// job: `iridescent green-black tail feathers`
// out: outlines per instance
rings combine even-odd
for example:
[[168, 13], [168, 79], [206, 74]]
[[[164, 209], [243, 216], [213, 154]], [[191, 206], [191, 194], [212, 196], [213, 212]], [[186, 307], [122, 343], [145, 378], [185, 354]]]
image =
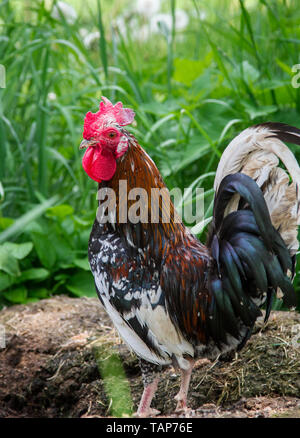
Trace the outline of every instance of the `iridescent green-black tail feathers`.
[[[260, 306], [266, 303], [266, 312], [265, 319], [266, 321], [271, 311], [273, 297], [276, 292], [281, 291], [284, 305], [290, 307], [296, 305], [296, 296], [291, 281], [293, 274], [295, 260], [291, 256], [279, 232], [273, 227], [267, 205], [261, 190], [253, 179], [241, 172], [226, 176], [222, 181], [215, 196], [213, 219], [207, 243], [210, 248], [213, 261], [209, 274], [208, 283], [212, 299], [209, 308], [209, 326], [210, 334], [215, 341], [227, 343], [228, 339], [226, 333], [238, 339], [240, 335], [239, 327], [242, 322], [251, 331], [255, 321], [260, 314]], [[237, 211], [224, 215], [228, 202], [236, 193], [240, 196], [239, 206]]]

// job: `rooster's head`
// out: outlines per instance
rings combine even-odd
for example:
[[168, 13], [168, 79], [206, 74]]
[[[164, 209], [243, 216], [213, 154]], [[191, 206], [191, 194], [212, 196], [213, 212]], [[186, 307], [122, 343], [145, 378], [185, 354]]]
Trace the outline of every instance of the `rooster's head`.
[[85, 148], [86, 150], [82, 161], [83, 167], [87, 174], [94, 180], [98, 182], [110, 180], [115, 173], [117, 164], [116, 160], [122, 156], [127, 151], [129, 144], [129, 138], [126, 131], [122, 127], [133, 122], [135, 114], [132, 109], [124, 108], [120, 101], [114, 106], [107, 98], [103, 97], [100, 103], [99, 111], [95, 113], [87, 112], [84, 122], [83, 139], [80, 146], [81, 149]]

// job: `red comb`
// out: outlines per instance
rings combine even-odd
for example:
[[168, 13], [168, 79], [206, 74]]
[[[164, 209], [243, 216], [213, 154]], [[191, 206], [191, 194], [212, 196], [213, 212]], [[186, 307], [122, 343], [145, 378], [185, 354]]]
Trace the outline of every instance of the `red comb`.
[[89, 112], [86, 115], [84, 122], [84, 128], [83, 137], [86, 139], [93, 137], [102, 126], [109, 125], [115, 123], [121, 126], [124, 126], [132, 123], [134, 119], [135, 114], [133, 110], [128, 108], [123, 108], [122, 102], [117, 102], [115, 106], [107, 98], [102, 96], [102, 101], [100, 102], [99, 111], [95, 113]]

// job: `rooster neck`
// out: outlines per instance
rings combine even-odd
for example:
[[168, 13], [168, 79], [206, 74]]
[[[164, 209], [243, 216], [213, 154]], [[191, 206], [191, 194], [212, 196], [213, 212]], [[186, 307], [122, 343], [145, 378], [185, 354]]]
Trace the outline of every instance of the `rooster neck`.
[[155, 257], [163, 254], [166, 248], [171, 242], [175, 245], [187, 238], [189, 232], [183, 224], [171, 200], [169, 192], [154, 162], [131, 135], [129, 149], [117, 162], [117, 169], [114, 176], [110, 181], [99, 183], [99, 189], [104, 188], [112, 189], [115, 195], [115, 223], [110, 225], [124, 238], [131, 247], [142, 250]]

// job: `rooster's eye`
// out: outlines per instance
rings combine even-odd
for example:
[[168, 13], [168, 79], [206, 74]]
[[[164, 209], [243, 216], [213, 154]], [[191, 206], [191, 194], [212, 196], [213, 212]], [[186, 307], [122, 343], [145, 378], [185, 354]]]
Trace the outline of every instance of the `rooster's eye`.
[[109, 132], [108, 135], [109, 138], [115, 138], [116, 137], [116, 133], [114, 132]]

